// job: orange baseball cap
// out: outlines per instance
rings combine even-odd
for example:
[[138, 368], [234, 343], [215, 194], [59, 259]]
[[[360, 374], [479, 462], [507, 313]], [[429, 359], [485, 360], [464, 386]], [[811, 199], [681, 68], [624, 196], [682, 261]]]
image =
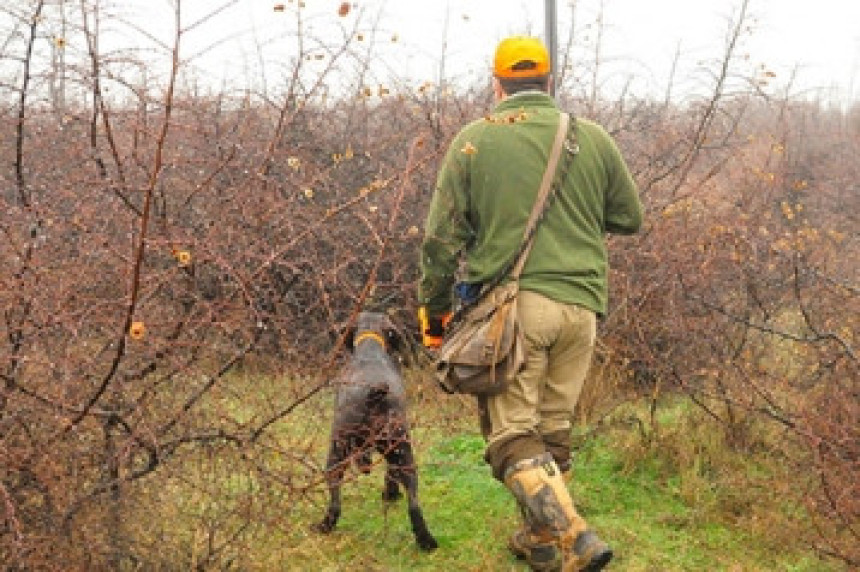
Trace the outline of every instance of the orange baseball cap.
[[528, 78], [545, 76], [550, 73], [550, 57], [547, 49], [541, 40], [537, 38], [524, 36], [514, 36], [502, 40], [497, 46], [494, 58], [494, 76], [501, 78]]

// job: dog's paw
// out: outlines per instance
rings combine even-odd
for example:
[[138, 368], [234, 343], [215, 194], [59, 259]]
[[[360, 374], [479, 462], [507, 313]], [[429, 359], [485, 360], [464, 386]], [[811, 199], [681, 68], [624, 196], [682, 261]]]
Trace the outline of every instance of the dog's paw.
[[322, 534], [328, 534], [333, 531], [335, 527], [335, 523], [330, 521], [331, 520], [327, 518], [322, 521], [311, 526], [315, 532]]
[[427, 551], [432, 551], [438, 548], [438, 543], [434, 537], [428, 533], [423, 535], [416, 537], [416, 541], [420, 549]]
[[400, 499], [403, 495], [397, 486], [385, 488], [382, 493], [382, 500], [388, 502], [392, 502]]

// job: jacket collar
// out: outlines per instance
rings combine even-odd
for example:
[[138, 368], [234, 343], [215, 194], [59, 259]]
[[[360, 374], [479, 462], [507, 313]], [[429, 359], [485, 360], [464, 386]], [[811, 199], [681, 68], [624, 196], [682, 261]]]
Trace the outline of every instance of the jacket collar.
[[520, 92], [507, 97], [495, 106], [494, 113], [514, 110], [523, 107], [549, 107], [553, 108], [557, 107], [554, 98], [545, 92], [536, 90], [532, 91]]

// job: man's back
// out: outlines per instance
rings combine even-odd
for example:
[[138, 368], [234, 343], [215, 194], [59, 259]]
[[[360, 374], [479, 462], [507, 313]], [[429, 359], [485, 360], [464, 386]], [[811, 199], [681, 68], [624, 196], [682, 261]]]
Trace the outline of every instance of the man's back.
[[[507, 98], [496, 107], [494, 113], [465, 127], [453, 141], [437, 182], [437, 190], [428, 221], [428, 238], [436, 227], [440, 236], [460, 234], [468, 245], [466, 254], [467, 282], [488, 282], [499, 274], [517, 250], [543, 174], [558, 121], [559, 111], [551, 97], [542, 92], [526, 92]], [[604, 238], [605, 232], [634, 233], [641, 225], [641, 208], [634, 183], [614, 143], [601, 127], [591, 121], [575, 120], [579, 151], [574, 158], [569, 151], [563, 155], [559, 172], [566, 176], [537, 231], [534, 246], [520, 280], [522, 289], [535, 291], [562, 302], [579, 304], [601, 314], [606, 311], [606, 255]], [[433, 243], [428, 244], [432, 257]]]

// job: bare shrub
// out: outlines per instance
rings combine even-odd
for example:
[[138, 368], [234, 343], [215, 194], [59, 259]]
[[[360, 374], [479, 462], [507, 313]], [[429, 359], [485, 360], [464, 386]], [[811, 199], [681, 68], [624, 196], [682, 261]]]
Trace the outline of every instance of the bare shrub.
[[[169, 46], [148, 45], [166, 72], [160, 76], [131, 50], [101, 51], [103, 29], [123, 22], [102, 4], [84, 2], [73, 10], [39, 0], [4, 6], [0, 122], [12, 136], [0, 140], [0, 261], [0, 560], [6, 568], [209, 567], [254, 560], [272, 530], [293, 531], [307, 518], [298, 500], [318, 499], [323, 483], [319, 457], [328, 423], [328, 376], [337, 364], [343, 329], [363, 306], [385, 308], [405, 331], [413, 327], [415, 256], [439, 154], [462, 123], [483, 114], [491, 103], [486, 84], [455, 92], [404, 84], [384, 86], [372, 69], [373, 50], [357, 43], [363, 20], [352, 11], [335, 40], [312, 37], [295, 2], [277, 11], [292, 18], [292, 48], [274, 90], [269, 76], [211, 91], [199, 88], [182, 42], [231, 3], [211, 8], [209, 15], [185, 24], [181, 2], [175, 2], [176, 34]], [[612, 102], [592, 90], [558, 97], [575, 114], [587, 109], [616, 135], [639, 181], [648, 210], [647, 230], [636, 241], [611, 241], [613, 296], [594, 373], [608, 391], [593, 386], [578, 415], [590, 423], [609, 414], [619, 402], [645, 397], [652, 415], [637, 429], [648, 446], [662, 442], [657, 413], [664, 394], [688, 396], [712, 420], [726, 446], [783, 459], [795, 486], [787, 486], [816, 527], [795, 529], [824, 554], [857, 563], [857, 315], [857, 109], [845, 114], [814, 102], [769, 97], [735, 69], [744, 13], [729, 29], [725, 54], [705, 69], [710, 79], [697, 99], [656, 102], [626, 94]], [[425, 371], [410, 372], [419, 404], [440, 399]], [[461, 417], [439, 421], [461, 431]], [[291, 546], [268, 547], [274, 559]]]

